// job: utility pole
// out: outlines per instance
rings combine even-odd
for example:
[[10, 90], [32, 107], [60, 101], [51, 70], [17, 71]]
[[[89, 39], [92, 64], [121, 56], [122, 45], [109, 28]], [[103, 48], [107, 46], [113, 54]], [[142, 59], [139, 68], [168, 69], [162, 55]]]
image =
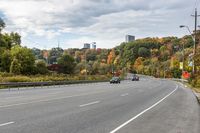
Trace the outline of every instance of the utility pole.
[[197, 9], [196, 7], [195, 10], [195, 14], [191, 16], [195, 17], [195, 21], [194, 30], [194, 41], [193, 54], [193, 68], [192, 71], [194, 76], [196, 72], [196, 68], [194, 59], [196, 52], [196, 47], [197, 49], [196, 43], [196, 39], [197, 25], [197, 17], [200, 16], [199, 14], [198, 16]]

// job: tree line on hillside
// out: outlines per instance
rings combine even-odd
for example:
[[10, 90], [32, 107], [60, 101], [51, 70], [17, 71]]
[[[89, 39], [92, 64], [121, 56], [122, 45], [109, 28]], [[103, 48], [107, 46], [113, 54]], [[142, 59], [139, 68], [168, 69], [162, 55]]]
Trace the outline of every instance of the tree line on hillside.
[[[191, 58], [188, 57], [193, 51], [193, 41], [191, 36], [185, 36], [182, 38], [173, 37], [155, 38], [149, 38], [139, 39], [133, 42], [127, 43], [123, 43], [118, 46], [111, 49], [68, 49], [64, 50], [60, 48], [53, 48], [47, 51], [34, 48], [33, 51], [38, 60], [45, 60], [46, 64], [51, 64], [64, 65], [64, 61], [66, 66], [72, 66], [67, 63], [67, 58], [65, 61], [62, 59], [64, 54], [66, 56], [71, 56], [73, 59], [73, 65], [72, 69], [66, 68], [64, 70], [69, 70], [75, 74], [84, 74], [86, 73], [91, 75], [100, 74], [105, 74], [122, 73], [129, 72], [150, 75], [157, 77], [169, 77], [180, 78], [182, 74], [182, 70], [180, 68], [180, 64], [183, 60], [183, 55], [182, 51], [184, 46], [184, 70], [190, 72], [192, 71], [192, 67], [188, 65], [190, 61], [191, 63]], [[195, 65], [199, 68], [197, 64]], [[46, 58], [43, 56], [46, 55]]]
[[[111, 49], [71, 49], [53, 48], [49, 50], [43, 50], [36, 48], [29, 49], [29, 48], [21, 46], [21, 36], [17, 33], [14, 32], [10, 33], [2, 33], [3, 28], [5, 28], [5, 24], [1, 18], [0, 21], [0, 71], [3, 72], [26, 75], [45, 74], [43, 75], [53, 72], [57, 73], [61, 73], [73, 75], [82, 75], [86, 74], [91, 75], [104, 75], [123, 74], [128, 72], [144, 74], [153, 76], [158, 77], [181, 78], [182, 71], [180, 68], [180, 62], [184, 61], [184, 70], [190, 72], [192, 71], [192, 67], [188, 63], [192, 60], [189, 56], [193, 51], [193, 41], [191, 36], [185, 36], [181, 38], [173, 37], [153, 38], [149, 38], [139, 39], [133, 42], [125, 43], [124, 42], [117, 46]], [[199, 73], [199, 63], [200, 57], [198, 48], [195, 59], [196, 65]], [[182, 53], [184, 48], [184, 58]], [[198, 39], [200, 36], [198, 33]]]

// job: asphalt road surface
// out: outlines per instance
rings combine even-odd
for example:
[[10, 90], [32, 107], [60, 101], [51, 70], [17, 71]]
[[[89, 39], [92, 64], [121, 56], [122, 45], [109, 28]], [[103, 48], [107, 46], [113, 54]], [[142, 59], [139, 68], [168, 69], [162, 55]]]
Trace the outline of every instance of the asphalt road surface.
[[192, 91], [182, 86], [178, 83], [172, 81], [149, 78], [143, 78], [139, 81], [122, 81], [121, 84], [98, 83], [62, 86], [55, 86], [47, 88], [23, 89], [18, 90], [16, 89], [10, 91], [6, 90], [0, 90], [0, 133], [200, 133], [200, 107]]

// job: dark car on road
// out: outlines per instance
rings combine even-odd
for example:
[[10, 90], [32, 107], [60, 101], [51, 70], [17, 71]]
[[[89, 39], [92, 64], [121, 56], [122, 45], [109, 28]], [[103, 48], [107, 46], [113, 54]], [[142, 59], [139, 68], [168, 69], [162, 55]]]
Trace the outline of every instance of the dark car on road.
[[112, 80], [111, 78], [110, 83], [120, 83], [120, 78], [118, 77], [112, 77]]
[[133, 81], [139, 81], [139, 76], [135, 75], [133, 75], [132, 80]]

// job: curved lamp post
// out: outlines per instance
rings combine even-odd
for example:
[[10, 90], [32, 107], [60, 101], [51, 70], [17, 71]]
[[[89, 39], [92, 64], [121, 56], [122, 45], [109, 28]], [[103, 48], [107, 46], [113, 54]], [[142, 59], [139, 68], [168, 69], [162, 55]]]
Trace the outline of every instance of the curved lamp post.
[[196, 37], [192, 35], [192, 33], [188, 26], [184, 25], [181, 25], [178, 27], [183, 28], [187, 28], [187, 29], [191, 36], [194, 43], [193, 49], [193, 53], [192, 64], [192, 73], [194, 74], [195, 73], [195, 69], [194, 58], [195, 53], [196, 41]]

